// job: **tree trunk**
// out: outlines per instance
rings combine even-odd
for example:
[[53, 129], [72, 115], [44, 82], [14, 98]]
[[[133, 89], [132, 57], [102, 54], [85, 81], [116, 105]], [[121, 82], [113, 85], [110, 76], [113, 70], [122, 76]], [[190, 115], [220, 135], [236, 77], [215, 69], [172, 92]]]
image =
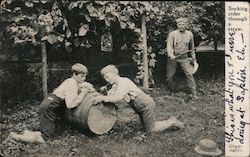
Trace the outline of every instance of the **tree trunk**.
[[120, 52], [119, 47], [120, 49], [119, 44], [115, 43], [117, 42], [117, 37], [114, 32], [113, 30], [112, 33], [111, 31], [112, 37], [113, 49], [112, 50], [114, 62], [115, 64], [118, 63], [118, 53]]
[[[47, 56], [46, 45], [45, 41], [42, 41], [41, 44], [42, 61], [42, 86], [43, 94], [44, 98], [46, 98], [48, 94], [47, 81]], [[44, 34], [43, 32], [42, 35]]]
[[215, 35], [213, 39], [214, 43], [214, 50], [217, 51], [218, 44], [217, 35]]
[[148, 61], [147, 46], [147, 39], [146, 24], [146, 18], [145, 14], [142, 15], [141, 24], [141, 33], [143, 40], [142, 42], [144, 50], [143, 51], [143, 67], [144, 71], [143, 84], [143, 88], [147, 90], [148, 88], [149, 90], [149, 86], [148, 77], [149, 79], [148, 72]]
[[2, 99], [1, 88], [0, 91], [0, 106], [2, 106]]

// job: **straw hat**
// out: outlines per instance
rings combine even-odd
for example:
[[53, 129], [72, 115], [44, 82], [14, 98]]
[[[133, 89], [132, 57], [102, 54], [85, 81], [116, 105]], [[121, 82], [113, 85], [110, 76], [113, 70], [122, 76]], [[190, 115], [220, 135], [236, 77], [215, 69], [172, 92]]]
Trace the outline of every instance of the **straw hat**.
[[192, 74], [195, 74], [198, 69], [199, 66], [197, 62], [195, 61], [193, 61], [193, 67]]
[[198, 146], [197, 146], [193, 149], [199, 154], [211, 156], [218, 156], [222, 154], [222, 151], [218, 148], [217, 147], [216, 143], [214, 141], [207, 139], [202, 139], [201, 141], [200, 139]]
[[188, 60], [189, 64], [189, 68], [188, 69], [190, 70], [190, 74], [193, 74], [191, 75], [195, 74], [199, 67], [199, 66], [196, 60], [194, 60], [190, 58]]

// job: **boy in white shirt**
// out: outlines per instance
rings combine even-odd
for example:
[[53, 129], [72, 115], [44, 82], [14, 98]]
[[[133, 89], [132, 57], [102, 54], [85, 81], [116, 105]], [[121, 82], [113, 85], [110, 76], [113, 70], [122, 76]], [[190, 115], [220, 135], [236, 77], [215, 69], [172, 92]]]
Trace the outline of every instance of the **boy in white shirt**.
[[72, 77], [65, 80], [61, 85], [54, 89], [53, 93], [43, 100], [41, 104], [39, 109], [39, 113], [40, 131], [36, 131], [36, 132], [25, 130], [23, 134], [10, 133], [9, 138], [19, 141], [28, 142], [34, 142], [43, 143], [49, 138], [53, 137], [55, 133], [56, 123], [58, 117], [63, 116], [63, 112], [65, 108], [73, 108], [78, 106], [86, 95], [89, 92], [96, 91], [91, 84], [86, 82], [85, 81], [88, 70], [85, 66], [79, 63], [77, 63], [72, 66], [71, 72], [72, 70]]
[[124, 100], [131, 106], [140, 117], [140, 119], [146, 132], [160, 132], [170, 127], [174, 127], [183, 128], [183, 124], [174, 117], [172, 115], [168, 120], [160, 121], [156, 121], [155, 114], [155, 105], [154, 101], [150, 96], [146, 94], [139, 88], [129, 79], [125, 77], [121, 77], [120, 78], [118, 69], [113, 65], [108, 65], [101, 70], [101, 74], [108, 83], [112, 85], [112, 89], [108, 91], [108, 95], [106, 96], [99, 96], [95, 98], [94, 104], [96, 104], [103, 101], [104, 102], [110, 102], [115, 103]]
[[[40, 130], [45, 138], [52, 137], [55, 131], [55, 121], [60, 114], [61, 114], [60, 109], [61, 108], [66, 108], [62, 105], [65, 103], [67, 108], [73, 108], [78, 106], [82, 101], [84, 97], [85, 97], [89, 90], [94, 90], [92, 85], [86, 82], [84, 82], [86, 78], [88, 72], [87, 68], [84, 65], [77, 63], [76, 64], [72, 66], [72, 77], [65, 80], [61, 85], [56, 88], [50, 96], [41, 103], [39, 112]], [[83, 85], [88, 88], [81, 88], [82, 84]], [[79, 94], [77, 93], [80, 92]]]

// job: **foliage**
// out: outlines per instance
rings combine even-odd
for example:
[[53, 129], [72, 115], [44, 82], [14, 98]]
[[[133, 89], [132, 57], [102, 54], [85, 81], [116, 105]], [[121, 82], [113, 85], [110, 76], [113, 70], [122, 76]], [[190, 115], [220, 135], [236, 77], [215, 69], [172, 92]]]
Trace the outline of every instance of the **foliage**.
[[200, 23], [201, 21], [202, 27], [208, 36], [208, 37], [213, 38], [218, 38], [217, 40], [222, 42], [223, 43], [224, 43], [225, 35], [225, 13], [224, 9], [225, 7], [225, 3], [216, 1], [214, 2], [206, 2], [202, 3], [202, 7], [205, 11], [204, 16], [199, 18]]
[[32, 1], [22, 1], [8, 0], [6, 1], [2, 1], [3, 10], [8, 12], [12, 18], [10, 25], [6, 29], [11, 34], [11, 38], [14, 40], [14, 44], [25, 43], [30, 42], [36, 45], [45, 40], [49, 42], [50, 44], [54, 44], [58, 42], [63, 42], [66, 47], [70, 45], [67, 40], [71, 35], [71, 34], [68, 28], [68, 24], [66, 19], [62, 15], [62, 13], [56, 1], [40, 1], [36, 0]]
[[[223, 32], [224, 24], [224, 2], [212, 2], [166, 1], [162, 2], [158, 1], [76, 1], [65, 0], [63, 1], [53, 0], [47, 1], [43, 0], [3, 0], [1, 3], [2, 13], [0, 14], [7, 16], [11, 15], [10, 24], [6, 27], [12, 38], [15, 44], [30, 42], [36, 45], [42, 41], [46, 41], [52, 45], [56, 45], [64, 47], [69, 53], [74, 48], [83, 48], [100, 47], [101, 40], [101, 36], [105, 33], [107, 29], [115, 29], [118, 33], [120, 29], [125, 31], [129, 30], [137, 36], [138, 40], [131, 39], [124, 34], [119, 37], [123, 38], [127, 41], [121, 40], [115, 44], [120, 45], [134, 41], [132, 44], [128, 44], [128, 48], [134, 50], [135, 54], [133, 58], [138, 65], [138, 79], [143, 78], [143, 70], [141, 67], [142, 57], [140, 57], [142, 48], [140, 39], [141, 15], [146, 14], [147, 30], [149, 47], [152, 47], [152, 53], [159, 54], [165, 54], [165, 49], [166, 45], [165, 41], [169, 32], [175, 28], [175, 18], [182, 16], [186, 17], [190, 19], [190, 29], [195, 35], [196, 43], [205, 38], [209, 38], [217, 36]], [[155, 59], [149, 56], [149, 66], [154, 68]]]
[[[136, 77], [137, 81], [135, 82], [139, 82], [139, 80], [143, 79], [144, 75], [143, 61], [142, 60], [143, 54], [143, 50], [142, 39], [141, 34], [138, 33], [139, 42], [138, 43], [134, 43], [132, 46], [132, 49], [133, 47], [134, 51], [136, 51], [132, 58], [133, 58], [134, 62], [137, 64], [138, 68], [137, 76]], [[156, 57], [155, 53], [152, 51], [152, 47], [149, 47], [148, 50], [148, 55], [149, 61], [148, 65], [149, 67], [149, 71], [153, 71], [152, 70], [155, 66], [156, 61], [155, 57]], [[152, 73], [150, 73], [151, 75], [152, 75]], [[151, 76], [149, 76], [151, 77], [153, 76]]]
[[7, 81], [10, 76], [9, 71], [6, 70], [2, 68], [2, 67], [1, 65], [0, 74], [0, 83], [3, 83]]
[[219, 41], [224, 42], [224, 21], [225, 19], [224, 14], [225, 10], [224, 5], [225, 2], [211, 1], [210, 2], [202, 1], [197, 2], [195, 1], [172, 1], [167, 3], [157, 2], [152, 2], [159, 8], [162, 13], [161, 18], [153, 19], [148, 22], [148, 33], [150, 44], [153, 48], [156, 54], [160, 54], [165, 55], [166, 53], [166, 40], [170, 31], [176, 29], [175, 19], [181, 16], [185, 17], [189, 19], [189, 29], [194, 33], [195, 45], [198, 45], [201, 41], [206, 39], [213, 40], [213, 37], [217, 36]]
[[[111, 27], [115, 23], [119, 23], [120, 29], [128, 29], [133, 31], [139, 39], [132, 46], [136, 54], [133, 57], [134, 61], [136, 62], [138, 66], [137, 79], [142, 79], [144, 76], [144, 71], [142, 63], [142, 52], [143, 50], [140, 27], [140, 18], [142, 14], [151, 15], [146, 17], [148, 22], [152, 18], [156, 18], [156, 16], [159, 12], [159, 8], [155, 7], [148, 2], [139, 2], [135, 1], [131, 2], [126, 1], [112, 2], [100, 2], [98, 1], [93, 3], [91, 2], [86, 2], [79, 1], [75, 2], [71, 2], [69, 6], [69, 10], [78, 9], [81, 13], [82, 9], [85, 19], [84, 25], [94, 20], [104, 21], [106, 27]], [[154, 59], [151, 60], [152, 56], [149, 60], [149, 66], [154, 67]], [[85, 4], [86, 8], [83, 10]]]

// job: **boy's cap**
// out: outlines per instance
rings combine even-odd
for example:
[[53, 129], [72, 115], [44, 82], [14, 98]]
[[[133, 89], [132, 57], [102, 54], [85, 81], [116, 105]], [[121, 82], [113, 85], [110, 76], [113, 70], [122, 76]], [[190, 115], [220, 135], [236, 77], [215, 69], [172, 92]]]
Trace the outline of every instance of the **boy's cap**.
[[112, 73], [119, 74], [119, 72], [115, 65], [109, 65], [105, 66], [103, 69], [102, 67], [101, 74], [101, 75], [105, 75], [107, 73]]
[[87, 73], [88, 72], [87, 67], [82, 64], [78, 63], [74, 64], [72, 67], [72, 71], [77, 71], [79, 73]]
[[189, 20], [186, 18], [181, 17], [181, 18], [176, 19], [176, 23], [178, 24], [179, 23], [188, 23]]

